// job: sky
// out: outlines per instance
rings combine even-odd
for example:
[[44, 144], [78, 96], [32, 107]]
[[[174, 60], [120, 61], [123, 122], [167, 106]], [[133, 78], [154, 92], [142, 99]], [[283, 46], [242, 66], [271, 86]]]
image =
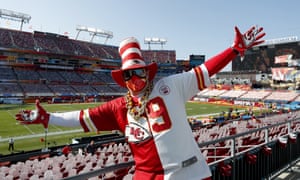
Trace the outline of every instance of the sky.
[[[2, 0], [0, 9], [11, 10], [27, 14], [31, 16], [30, 22], [23, 25], [23, 31], [41, 31], [62, 34], [66, 33], [71, 38], [75, 39], [77, 32], [76, 27], [83, 26], [100, 29], [113, 32], [113, 39], [108, 39], [107, 44], [118, 46], [124, 38], [132, 36], [136, 37], [140, 42], [142, 49], [148, 49], [148, 45], [144, 43], [144, 39], [150, 37], [163, 38], [168, 41], [162, 48], [166, 50], [176, 50], [176, 59], [186, 59], [191, 55], [205, 55], [207, 59], [224, 50], [231, 45], [234, 39], [234, 26], [239, 27], [240, 31], [244, 32], [254, 25], [262, 26], [266, 33], [265, 40], [295, 36], [300, 37], [300, 15], [299, 11], [300, 5], [300, 0], [187, 0], [77, 0]], [[20, 29], [20, 23], [6, 20], [0, 18], [0, 27], [5, 28]], [[79, 40], [90, 40], [88, 32], [81, 32], [78, 37]], [[99, 37], [93, 40], [97, 43], [105, 43], [105, 38]], [[162, 49], [161, 45], [152, 45], [150, 49]], [[231, 65], [228, 65], [223, 71], [231, 71]]]

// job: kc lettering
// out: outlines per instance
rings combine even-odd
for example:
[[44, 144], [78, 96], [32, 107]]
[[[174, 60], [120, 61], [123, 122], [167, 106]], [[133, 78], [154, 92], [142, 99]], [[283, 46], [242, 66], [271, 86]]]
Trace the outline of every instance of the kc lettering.
[[130, 142], [139, 143], [144, 141], [152, 137], [152, 136], [149, 130], [141, 125], [141, 124], [133, 122], [131, 122], [126, 126], [125, 135], [127, 138], [129, 143]]
[[144, 132], [140, 129], [142, 128], [138, 128], [130, 127], [130, 135], [134, 136], [134, 138], [138, 140], [142, 140], [144, 136]]

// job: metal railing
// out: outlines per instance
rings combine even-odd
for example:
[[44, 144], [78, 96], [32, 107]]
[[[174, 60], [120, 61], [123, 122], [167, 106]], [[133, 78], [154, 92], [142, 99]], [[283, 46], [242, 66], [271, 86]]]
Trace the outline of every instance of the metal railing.
[[[290, 167], [297, 162], [300, 156], [300, 143], [299, 134], [296, 130], [292, 129], [292, 123], [300, 123], [300, 118], [295, 118], [281, 122], [278, 123], [255, 129], [251, 129], [248, 131], [242, 133], [231, 135], [199, 144], [199, 148], [202, 150], [206, 150], [213, 149], [215, 153], [206, 157], [209, 158], [215, 158], [209, 164], [212, 174], [212, 179], [217, 180], [225, 179], [236, 180], [272, 179], [282, 171]], [[74, 180], [85, 179], [118, 170], [134, 166], [134, 161], [129, 161], [131, 162], [122, 163], [78, 175], [65, 178], [65, 180]], [[264, 141], [259, 143], [245, 145], [241, 146], [237, 145], [237, 140], [244, 137], [251, 136], [252, 133], [263, 132], [264, 134]], [[287, 129], [286, 133], [279, 137], [270, 140], [270, 129], [281, 126], [279, 127], [285, 126]], [[224, 149], [228, 150], [229, 154], [218, 155], [216, 150]], [[230, 145], [217, 147], [216, 144], [224, 143], [226, 141], [231, 141]], [[287, 142], [284, 146], [279, 142], [280, 138]], [[294, 135], [294, 139], [290, 139], [290, 135]], [[268, 152], [265, 151], [267, 147]]]

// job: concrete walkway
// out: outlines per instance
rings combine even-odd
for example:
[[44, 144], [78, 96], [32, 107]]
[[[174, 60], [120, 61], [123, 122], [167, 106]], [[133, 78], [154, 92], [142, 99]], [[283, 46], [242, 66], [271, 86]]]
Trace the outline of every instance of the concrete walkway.
[[297, 162], [295, 165], [281, 173], [276, 177], [275, 176], [274, 180], [300, 180], [300, 162]]

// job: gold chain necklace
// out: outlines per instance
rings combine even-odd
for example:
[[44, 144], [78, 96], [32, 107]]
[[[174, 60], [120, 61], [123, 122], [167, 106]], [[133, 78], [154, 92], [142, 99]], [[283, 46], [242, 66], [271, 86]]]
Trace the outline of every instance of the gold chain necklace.
[[129, 91], [128, 90], [126, 97], [125, 95], [126, 104], [126, 108], [127, 108], [129, 113], [134, 119], [134, 120], [138, 121], [143, 114], [144, 114], [147, 101], [153, 86], [153, 85], [152, 81], [147, 88], [145, 92], [137, 106], [134, 106], [134, 103]]

